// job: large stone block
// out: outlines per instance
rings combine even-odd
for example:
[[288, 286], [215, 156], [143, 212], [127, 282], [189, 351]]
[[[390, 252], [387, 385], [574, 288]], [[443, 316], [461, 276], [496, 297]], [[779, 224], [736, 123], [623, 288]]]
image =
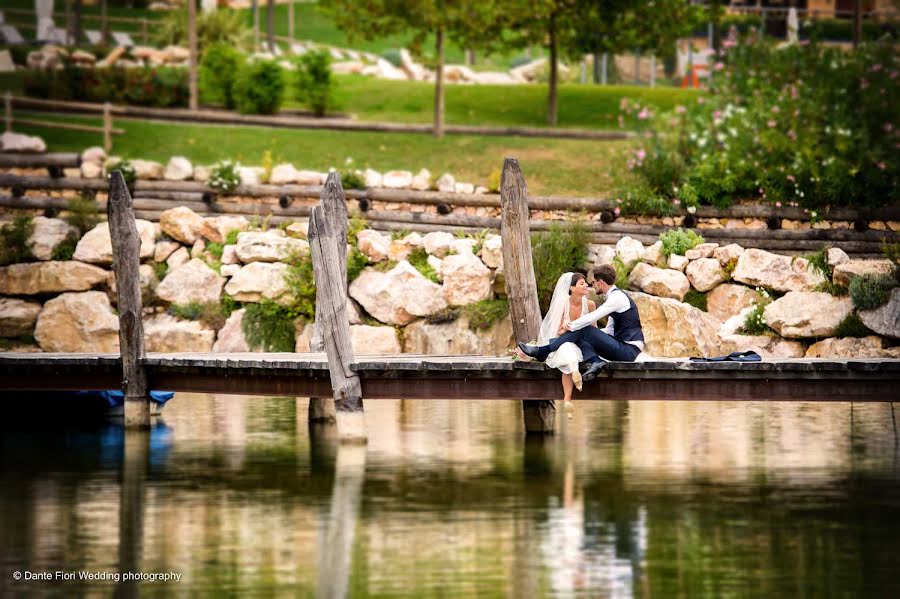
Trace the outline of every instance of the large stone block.
[[859, 314], [861, 320], [869, 329], [881, 335], [895, 339], [900, 339], [900, 287], [893, 289], [888, 302], [880, 307], [872, 310], [862, 311]]
[[641, 293], [632, 293], [631, 297], [636, 303], [640, 316], [645, 339], [645, 351], [652, 356], [665, 357], [719, 356], [721, 343], [717, 332], [722, 323], [714, 317], [694, 307], [675, 299], [658, 297]]
[[349, 326], [354, 354], [398, 354], [402, 352], [396, 329], [392, 326], [375, 326], [361, 324]]
[[233, 312], [228, 318], [222, 328], [218, 331], [216, 340], [213, 348], [213, 352], [230, 353], [248, 352], [252, 351], [242, 331], [242, 323], [245, 310], [241, 309]]
[[266, 232], [242, 232], [238, 236], [235, 252], [240, 261], [246, 264], [254, 262], [277, 262], [286, 260], [295, 255], [309, 255], [309, 242], [277, 234], [275, 230]]
[[732, 275], [733, 280], [747, 285], [767, 287], [782, 292], [811, 290], [826, 280], [819, 272], [808, 269], [808, 262], [802, 258], [796, 258], [775, 254], [759, 249], [752, 248], [744, 251], [738, 260]]
[[432, 324], [425, 320], [417, 320], [404, 328], [404, 349], [406, 353], [436, 355], [456, 355], [469, 354], [494, 356], [507, 355], [507, 351], [514, 346], [515, 339], [510, 318], [506, 317], [499, 320], [486, 330], [472, 330], [467, 317], [463, 315], [450, 322]]
[[36, 215], [33, 219], [33, 231], [28, 241], [34, 256], [39, 260], [51, 260], [54, 249], [61, 243], [71, 236], [76, 236], [79, 231], [61, 219], [41, 217]]
[[760, 298], [758, 293], [753, 289], [742, 285], [730, 284], [721, 284], [712, 289], [707, 296], [707, 311], [718, 319], [725, 321], [745, 309], [759, 302]]
[[[86, 233], [77, 244], [73, 259], [84, 262], [99, 264], [112, 264], [113, 257], [109, 226], [107, 222], [102, 222]], [[155, 249], [156, 231], [154, 224], [147, 220], [137, 219], [135, 222], [141, 241], [139, 254], [141, 259], [152, 257]]]
[[85, 291], [106, 280], [108, 271], [95, 266], [75, 261], [50, 261], [46, 262], [14, 264], [0, 269], [0, 295], [31, 295], [72, 291]]
[[630, 273], [628, 281], [629, 288], [636, 289], [655, 296], [676, 299], [681, 302], [685, 295], [690, 289], [690, 284], [688, 279], [684, 274], [677, 270], [657, 268], [643, 262], [637, 264]]
[[220, 300], [225, 279], [209, 267], [206, 263], [199, 259], [193, 259], [168, 274], [157, 287], [157, 296], [167, 302], [180, 305], [188, 304], [192, 302], [201, 303], [216, 302]]
[[245, 302], [258, 302], [263, 298], [287, 304], [291, 299], [285, 277], [289, 269], [288, 265], [280, 263], [253, 262], [242, 267], [228, 282], [225, 286], [225, 292], [238, 301]]
[[100, 291], [89, 291], [80, 293], [64, 293], [46, 302], [37, 320], [34, 335], [42, 350], [49, 352], [87, 352], [108, 353], [119, 352], [118, 319], [113, 312], [108, 297]]
[[689, 263], [685, 272], [690, 284], [697, 290], [701, 292], [709, 291], [713, 289], [721, 283], [727, 280], [728, 276], [720, 264], [719, 260], [712, 258], [700, 258]]
[[763, 315], [766, 324], [783, 337], [797, 339], [832, 336], [840, 323], [851, 313], [853, 308], [851, 300], [845, 297], [836, 297], [824, 292], [799, 292], [790, 292], [766, 306]]
[[477, 256], [471, 253], [461, 253], [448, 256], [442, 260], [442, 273], [444, 298], [449, 305], [465, 305], [492, 298], [492, 273]]
[[442, 287], [427, 279], [406, 261], [401, 261], [390, 271], [383, 273], [368, 267], [349, 285], [349, 295], [355, 300], [371, 315], [383, 323], [402, 326], [408, 324], [417, 318], [433, 314], [447, 307]]
[[174, 239], [182, 243], [192, 245], [200, 238], [204, 229], [205, 219], [189, 208], [183, 206], [180, 206], [164, 211], [160, 216], [159, 222], [162, 232]]
[[865, 275], [874, 275], [887, 274], [892, 272], [894, 267], [892, 262], [888, 260], [849, 260], [840, 263], [835, 266], [833, 270], [833, 283], [838, 286], [849, 287], [851, 281], [858, 276]]
[[212, 330], [204, 327], [200, 322], [180, 320], [166, 313], [147, 318], [144, 323], [145, 343], [147, 352], [161, 352], [165, 353], [186, 352], [200, 352], [204, 353], [212, 351], [216, 333]]
[[42, 308], [41, 304], [13, 298], [0, 298], [0, 337], [18, 337], [32, 334], [38, 316]]

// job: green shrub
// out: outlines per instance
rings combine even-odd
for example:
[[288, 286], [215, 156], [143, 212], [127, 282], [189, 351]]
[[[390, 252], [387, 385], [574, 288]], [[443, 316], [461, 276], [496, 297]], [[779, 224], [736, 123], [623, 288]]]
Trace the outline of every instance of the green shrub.
[[224, 246], [222, 243], [214, 242], [208, 242], [206, 245], [205, 252], [211, 255], [215, 259], [220, 261], [223, 254]]
[[498, 299], [489, 299], [466, 305], [461, 308], [462, 312], [469, 320], [468, 326], [472, 331], [484, 330], [489, 328], [498, 321], [508, 315], [509, 311], [508, 301], [504, 298]]
[[575, 219], [562, 224], [553, 222], [548, 231], [531, 234], [532, 256], [537, 286], [538, 296], [542, 312], [547, 310], [558, 278], [565, 272], [574, 272], [583, 267], [587, 259], [587, 248], [590, 238], [590, 234], [585, 222], [579, 219]]
[[662, 255], [667, 259], [673, 254], [683, 256], [689, 250], [704, 242], [704, 238], [693, 230], [686, 230], [679, 228], [665, 231], [658, 236], [662, 243]]
[[116, 170], [120, 171], [127, 187], [132, 188], [137, 177], [135, 168], [129, 160], [125, 159], [111, 164], [106, 167], [107, 176]]
[[357, 234], [361, 231], [369, 228], [369, 223], [365, 218], [357, 214], [352, 214], [348, 222], [347, 233], [348, 243], [354, 246], [358, 244]]
[[189, 98], [188, 77], [186, 69], [164, 67], [147, 67], [127, 68], [116, 66], [101, 68], [81, 68], [66, 61], [62, 69], [28, 70], [23, 77], [23, 86], [28, 96], [70, 101], [107, 102], [155, 107], [187, 107]]
[[235, 108], [234, 89], [236, 74], [243, 65], [245, 58], [243, 54], [232, 45], [221, 43], [216, 43], [205, 48], [200, 67], [200, 85], [203, 90], [211, 94], [214, 99], [221, 101], [226, 108], [231, 109]]
[[290, 265], [285, 275], [285, 281], [287, 285], [291, 302], [288, 308], [293, 318], [302, 316], [309, 320], [315, 320], [316, 290], [313, 272], [312, 259], [307, 255], [296, 254], [285, 261]]
[[817, 272], [827, 279], [831, 279], [833, 274], [833, 269], [828, 263], [827, 253], [829, 249], [829, 246], [824, 246], [818, 251], [808, 254], [804, 256], [808, 263], [807, 269], [815, 273]]
[[311, 108], [316, 116], [321, 117], [325, 115], [331, 101], [332, 87], [332, 81], [330, 65], [331, 61], [330, 54], [327, 50], [319, 50], [301, 55], [296, 61], [297, 70], [296, 89], [296, 98]]
[[435, 283], [440, 283], [440, 280], [436, 272], [427, 261], [428, 255], [424, 248], [418, 247], [411, 252], [407, 258], [408, 262], [425, 277]]
[[237, 244], [238, 236], [242, 232], [238, 229], [232, 229], [226, 234], [224, 244], [227, 245], [233, 245]]
[[222, 160], [213, 165], [210, 172], [210, 177], [207, 183], [209, 187], [220, 190], [227, 193], [233, 191], [239, 186], [241, 181], [239, 173], [240, 164], [229, 160]]
[[28, 241], [34, 230], [33, 220], [31, 216], [20, 215], [15, 217], [13, 221], [0, 228], [0, 266], [32, 261], [34, 258], [31, 247]]
[[78, 197], [67, 200], [66, 210], [68, 214], [65, 219], [68, 223], [77, 229], [81, 235], [94, 228], [99, 223], [99, 210], [95, 201], [92, 197], [82, 195]]
[[394, 66], [398, 68], [402, 68], [402, 60], [400, 50], [395, 48], [391, 48], [381, 53], [381, 58], [383, 58]]
[[217, 330], [222, 328], [230, 315], [237, 307], [235, 300], [231, 297], [226, 295], [218, 302], [212, 302], [202, 303], [192, 302], [188, 304], [181, 305], [171, 304], [167, 310], [170, 315], [187, 320], [198, 321], [209, 327]]
[[455, 321], [459, 317], [461, 312], [460, 308], [448, 307], [433, 314], [426, 316], [425, 319], [429, 324], [441, 324]]
[[893, 275], [885, 274], [865, 274], [852, 278], [849, 287], [849, 293], [854, 306], [858, 310], [869, 310], [877, 308], [883, 305], [889, 300], [892, 289], [898, 286], [898, 281]]
[[[241, 49], [249, 48], [252, 41], [252, 31], [247, 25], [243, 12], [235, 10], [214, 10], [210, 12], [198, 11], [196, 18], [196, 23], [198, 46], [202, 51], [208, 46], [216, 44], [222, 44]], [[155, 22], [152, 39], [157, 46], [179, 45], [185, 48], [188, 44], [188, 25], [187, 12], [183, 10], [172, 10], [162, 19]]]
[[341, 181], [343, 189], [357, 189], [361, 190], [366, 188], [365, 179], [361, 174], [355, 171], [344, 171], [341, 175]]
[[746, 316], [742, 330], [743, 333], [749, 335], [760, 335], [771, 334], [773, 331], [766, 323], [763, 315], [765, 306], [761, 304], [755, 306]]
[[168, 266], [167, 262], [163, 261], [164, 262], [154, 262], [153, 267], [156, 278], [161, 281], [163, 279], [164, 279], [168, 271]]
[[70, 234], [54, 248], [51, 255], [51, 259], [57, 261], [66, 261], [71, 260], [75, 252], [79, 239], [76, 234]]
[[857, 338], [875, 334], [865, 326], [856, 312], [851, 312], [836, 328], [833, 336], [839, 338], [852, 337]]
[[347, 255], [347, 278], [348, 284], [357, 278], [363, 270], [368, 264], [368, 258], [354, 246], [352, 247]]
[[399, 230], [395, 230], [390, 232], [391, 241], [396, 240], [400, 240], [412, 233], [407, 229], [401, 229]]
[[261, 60], [244, 64], [238, 72], [234, 83], [233, 90], [235, 105], [238, 111], [245, 114], [275, 114], [282, 104], [285, 88], [283, 69], [277, 62], [269, 60]]
[[397, 261], [391, 260], [383, 260], [383, 261], [376, 263], [372, 266], [376, 271], [381, 272], [387, 272], [391, 270], [397, 266]]
[[708, 311], [708, 300], [707, 293], [700, 292], [691, 288], [686, 294], [683, 301], [688, 304], [706, 312]]
[[615, 256], [612, 263], [616, 273], [616, 278], [615, 285], [619, 288], [624, 290], [628, 288], [628, 281], [631, 272], [638, 262], [634, 262], [626, 265], [619, 256]]
[[295, 352], [295, 316], [292, 311], [270, 300], [262, 300], [261, 302], [247, 304], [242, 321], [242, 331], [249, 346], [255, 349], [274, 352]]

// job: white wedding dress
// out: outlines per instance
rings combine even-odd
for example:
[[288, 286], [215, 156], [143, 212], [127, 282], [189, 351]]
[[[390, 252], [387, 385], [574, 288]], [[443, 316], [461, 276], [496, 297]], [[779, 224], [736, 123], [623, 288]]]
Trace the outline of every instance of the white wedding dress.
[[[564, 325], [571, 321], [569, 317], [569, 285], [572, 273], [564, 273], [559, 280], [549, 310], [542, 323], [539, 345], [547, 344], [551, 339], [556, 337], [561, 324]], [[564, 374], [571, 374], [576, 388], [580, 391], [582, 387], [581, 375], [577, 365], [583, 360], [582, 352], [575, 343], [567, 342], [562, 345], [546, 359], [545, 364], [560, 371]], [[587, 298], [583, 296], [579, 317], [589, 312]]]

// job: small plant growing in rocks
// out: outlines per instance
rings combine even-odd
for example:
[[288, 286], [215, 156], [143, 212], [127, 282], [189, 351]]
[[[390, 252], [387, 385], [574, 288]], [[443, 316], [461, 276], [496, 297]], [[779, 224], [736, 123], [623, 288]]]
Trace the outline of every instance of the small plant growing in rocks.
[[875, 309], [885, 304], [890, 298], [891, 290], [898, 286], [898, 280], [891, 274], [865, 274], [856, 277], [850, 282], [849, 291], [854, 307], [859, 310], [868, 310]]
[[666, 259], [673, 254], [683, 256], [689, 250], [705, 242], [703, 237], [694, 231], [679, 228], [666, 231], [660, 234], [659, 238], [662, 243], [662, 254]]
[[222, 160], [213, 165], [208, 183], [209, 186], [224, 192], [229, 192], [233, 191], [239, 186], [240, 182], [239, 169], [241, 164], [228, 160]]
[[33, 232], [34, 226], [32, 216], [18, 216], [10, 223], [0, 228], [0, 266], [32, 261], [34, 257], [28, 240]]

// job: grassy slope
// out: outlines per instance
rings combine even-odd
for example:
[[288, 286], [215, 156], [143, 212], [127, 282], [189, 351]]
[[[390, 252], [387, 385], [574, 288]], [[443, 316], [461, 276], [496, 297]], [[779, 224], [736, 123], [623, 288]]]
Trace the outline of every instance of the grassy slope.
[[[259, 165], [264, 152], [271, 151], [274, 162], [291, 161], [296, 167], [324, 170], [333, 167], [344, 170], [346, 158], [352, 158], [354, 167], [371, 167], [379, 170], [428, 168], [435, 177], [449, 171], [459, 180], [487, 184], [492, 170], [501, 168], [504, 156], [519, 157], [531, 192], [541, 194], [594, 195], [609, 193], [624, 169], [622, 154], [629, 147], [629, 142], [612, 142], [464, 136], [449, 136], [442, 141], [426, 135], [388, 134], [166, 124], [144, 121], [129, 121], [118, 119], [114, 125], [126, 129], [126, 135], [114, 137], [114, 155], [165, 161], [173, 155], [185, 155], [197, 164], [207, 164], [223, 158], [237, 158], [246, 164]], [[100, 135], [29, 126], [20, 128], [23, 132], [43, 136], [50, 151], [78, 151], [100, 142]], [[82, 121], [99, 125], [99, 119], [72, 117], [65, 121]]]

